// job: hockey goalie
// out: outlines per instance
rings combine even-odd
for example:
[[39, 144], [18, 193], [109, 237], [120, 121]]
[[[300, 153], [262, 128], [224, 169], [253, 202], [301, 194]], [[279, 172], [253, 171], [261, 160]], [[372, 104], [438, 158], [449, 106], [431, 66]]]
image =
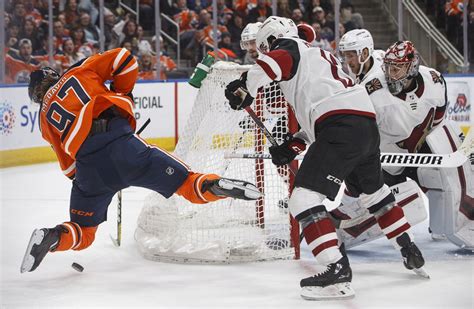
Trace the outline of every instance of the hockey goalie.
[[[446, 84], [441, 74], [433, 69], [419, 64], [419, 55], [411, 42], [407, 41], [395, 43], [385, 52], [379, 50], [375, 51], [372, 36], [366, 29], [348, 31], [340, 40], [340, 49], [344, 61], [356, 77], [356, 82], [364, 86], [376, 109], [378, 124], [381, 136], [381, 151], [401, 153], [436, 153], [443, 154], [455, 152], [462, 142], [463, 135], [457, 126], [443, 118], [447, 104]], [[394, 194], [399, 205], [404, 209], [408, 221], [413, 225], [426, 219], [426, 207], [422, 191], [428, 196], [430, 219], [429, 226], [433, 239], [446, 238], [459, 247], [474, 248], [474, 191], [473, 166], [468, 161], [458, 168], [384, 168], [384, 178]], [[373, 217], [362, 206], [349, 185], [344, 193], [341, 205], [330, 213], [338, 220], [342, 220], [344, 227], [337, 231], [348, 248], [384, 236]]]

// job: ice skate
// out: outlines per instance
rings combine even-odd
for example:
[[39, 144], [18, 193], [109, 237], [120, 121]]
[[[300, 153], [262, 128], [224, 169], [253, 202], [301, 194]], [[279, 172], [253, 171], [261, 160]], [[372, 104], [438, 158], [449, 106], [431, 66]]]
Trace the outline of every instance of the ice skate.
[[52, 251], [58, 246], [60, 238], [61, 228], [60, 226], [55, 228], [51, 228], [35, 229], [32, 234], [24, 257], [20, 269], [21, 273], [34, 271], [39, 265], [48, 252]]
[[355, 293], [351, 286], [352, 272], [349, 263], [348, 258], [344, 255], [341, 259], [334, 263], [329, 264], [326, 269], [326, 270], [314, 276], [306, 278], [301, 280], [300, 285], [302, 289], [301, 294], [302, 298], [309, 300], [329, 300], [346, 299], [354, 297]]
[[217, 196], [222, 196], [245, 200], [256, 200], [259, 198], [264, 196], [257, 188], [256, 186], [248, 182], [244, 181], [225, 178], [221, 178], [213, 180], [207, 180], [203, 182], [202, 188], [202, 192], [206, 192], [208, 190]]
[[406, 268], [414, 271], [418, 275], [424, 278], [429, 279], [430, 277], [423, 268], [425, 262], [421, 252], [415, 244], [415, 243], [411, 241], [407, 233], [405, 233], [397, 238], [397, 242], [401, 247], [401, 253], [403, 258], [403, 262]]

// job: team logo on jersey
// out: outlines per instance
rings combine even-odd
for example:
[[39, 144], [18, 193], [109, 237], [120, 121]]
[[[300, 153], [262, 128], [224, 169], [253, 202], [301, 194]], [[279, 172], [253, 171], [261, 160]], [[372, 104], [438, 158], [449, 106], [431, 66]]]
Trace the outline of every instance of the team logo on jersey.
[[6, 135], [12, 133], [12, 130], [14, 126], [16, 118], [13, 107], [9, 103], [3, 102], [5, 103], [0, 104], [0, 117], [1, 115], [0, 124], [0, 132], [2, 135]]
[[382, 89], [382, 85], [379, 79], [378, 78], [374, 78], [365, 85], [367, 91], [369, 95], [376, 91], [380, 89]]
[[429, 71], [429, 72], [431, 75], [432, 79], [435, 84], [437, 83], [441, 83], [441, 79], [439, 74], [434, 71]]
[[172, 175], [174, 174], [174, 168], [170, 167], [169, 166], [166, 170], [166, 173], [171, 176]]

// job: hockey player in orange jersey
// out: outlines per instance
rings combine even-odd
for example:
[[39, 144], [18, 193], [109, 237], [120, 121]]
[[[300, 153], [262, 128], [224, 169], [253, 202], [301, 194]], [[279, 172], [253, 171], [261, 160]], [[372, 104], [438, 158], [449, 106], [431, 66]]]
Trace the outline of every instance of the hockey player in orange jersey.
[[[53, 228], [34, 229], [21, 266], [21, 272], [34, 271], [48, 252], [85, 249], [93, 243], [98, 225], [106, 220], [108, 206], [116, 192], [130, 186], [139, 186], [153, 190], [168, 198], [175, 193], [194, 203], [203, 204], [228, 197], [250, 200], [258, 199], [262, 195], [255, 186], [247, 182], [222, 178], [214, 174], [202, 174], [194, 172], [185, 164], [165, 151], [147, 143], [134, 133], [136, 126], [133, 110], [133, 97], [131, 93], [137, 79], [138, 67], [136, 60], [127, 50], [118, 48], [85, 59], [75, 64], [61, 76], [51, 68], [46, 68], [32, 72], [28, 91], [31, 100], [40, 106], [40, 127], [43, 138], [50, 143], [57, 156], [61, 169], [66, 176], [73, 180], [70, 201], [70, 221], [60, 224]], [[112, 80], [111, 91], [103, 84], [108, 80]]]

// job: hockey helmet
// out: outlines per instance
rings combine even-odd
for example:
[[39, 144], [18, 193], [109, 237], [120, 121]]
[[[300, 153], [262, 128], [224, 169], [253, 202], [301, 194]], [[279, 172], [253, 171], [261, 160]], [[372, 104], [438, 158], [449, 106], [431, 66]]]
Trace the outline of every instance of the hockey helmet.
[[391, 93], [395, 95], [400, 93], [410, 82], [415, 77], [418, 75], [420, 58], [412, 42], [408, 41], [398, 41], [389, 47], [386, 52], [383, 61], [384, 62], [383, 67], [388, 87]]
[[30, 100], [36, 103], [41, 104], [44, 96], [50, 87], [54, 85], [58, 81], [60, 77], [59, 73], [53, 69], [49, 67], [45, 67], [38, 70], [31, 72], [30, 77], [30, 81], [28, 87], [28, 93]]
[[242, 32], [241, 35], [240, 45], [242, 50], [247, 50], [252, 47], [253, 43], [254, 45], [256, 41], [257, 34], [262, 24], [261, 22], [256, 22], [258, 23], [248, 23]]
[[[368, 61], [374, 50], [374, 44], [372, 36], [368, 30], [362, 29], [356, 29], [348, 32], [343, 35], [339, 43], [339, 51], [341, 54], [341, 56], [344, 60], [344, 52], [355, 51], [357, 55], [358, 59], [358, 63], [360, 64], [359, 71], [354, 74], [360, 75], [363, 69], [363, 65]], [[368, 48], [368, 57], [364, 60], [362, 60], [362, 54], [364, 49]]]
[[257, 34], [256, 41], [258, 50], [262, 53], [267, 53], [270, 49], [271, 44], [278, 38], [287, 37], [293, 37], [298, 38], [298, 31], [296, 26], [294, 22], [290, 19], [282, 17], [276, 16], [269, 16], [264, 22], [261, 26]]

